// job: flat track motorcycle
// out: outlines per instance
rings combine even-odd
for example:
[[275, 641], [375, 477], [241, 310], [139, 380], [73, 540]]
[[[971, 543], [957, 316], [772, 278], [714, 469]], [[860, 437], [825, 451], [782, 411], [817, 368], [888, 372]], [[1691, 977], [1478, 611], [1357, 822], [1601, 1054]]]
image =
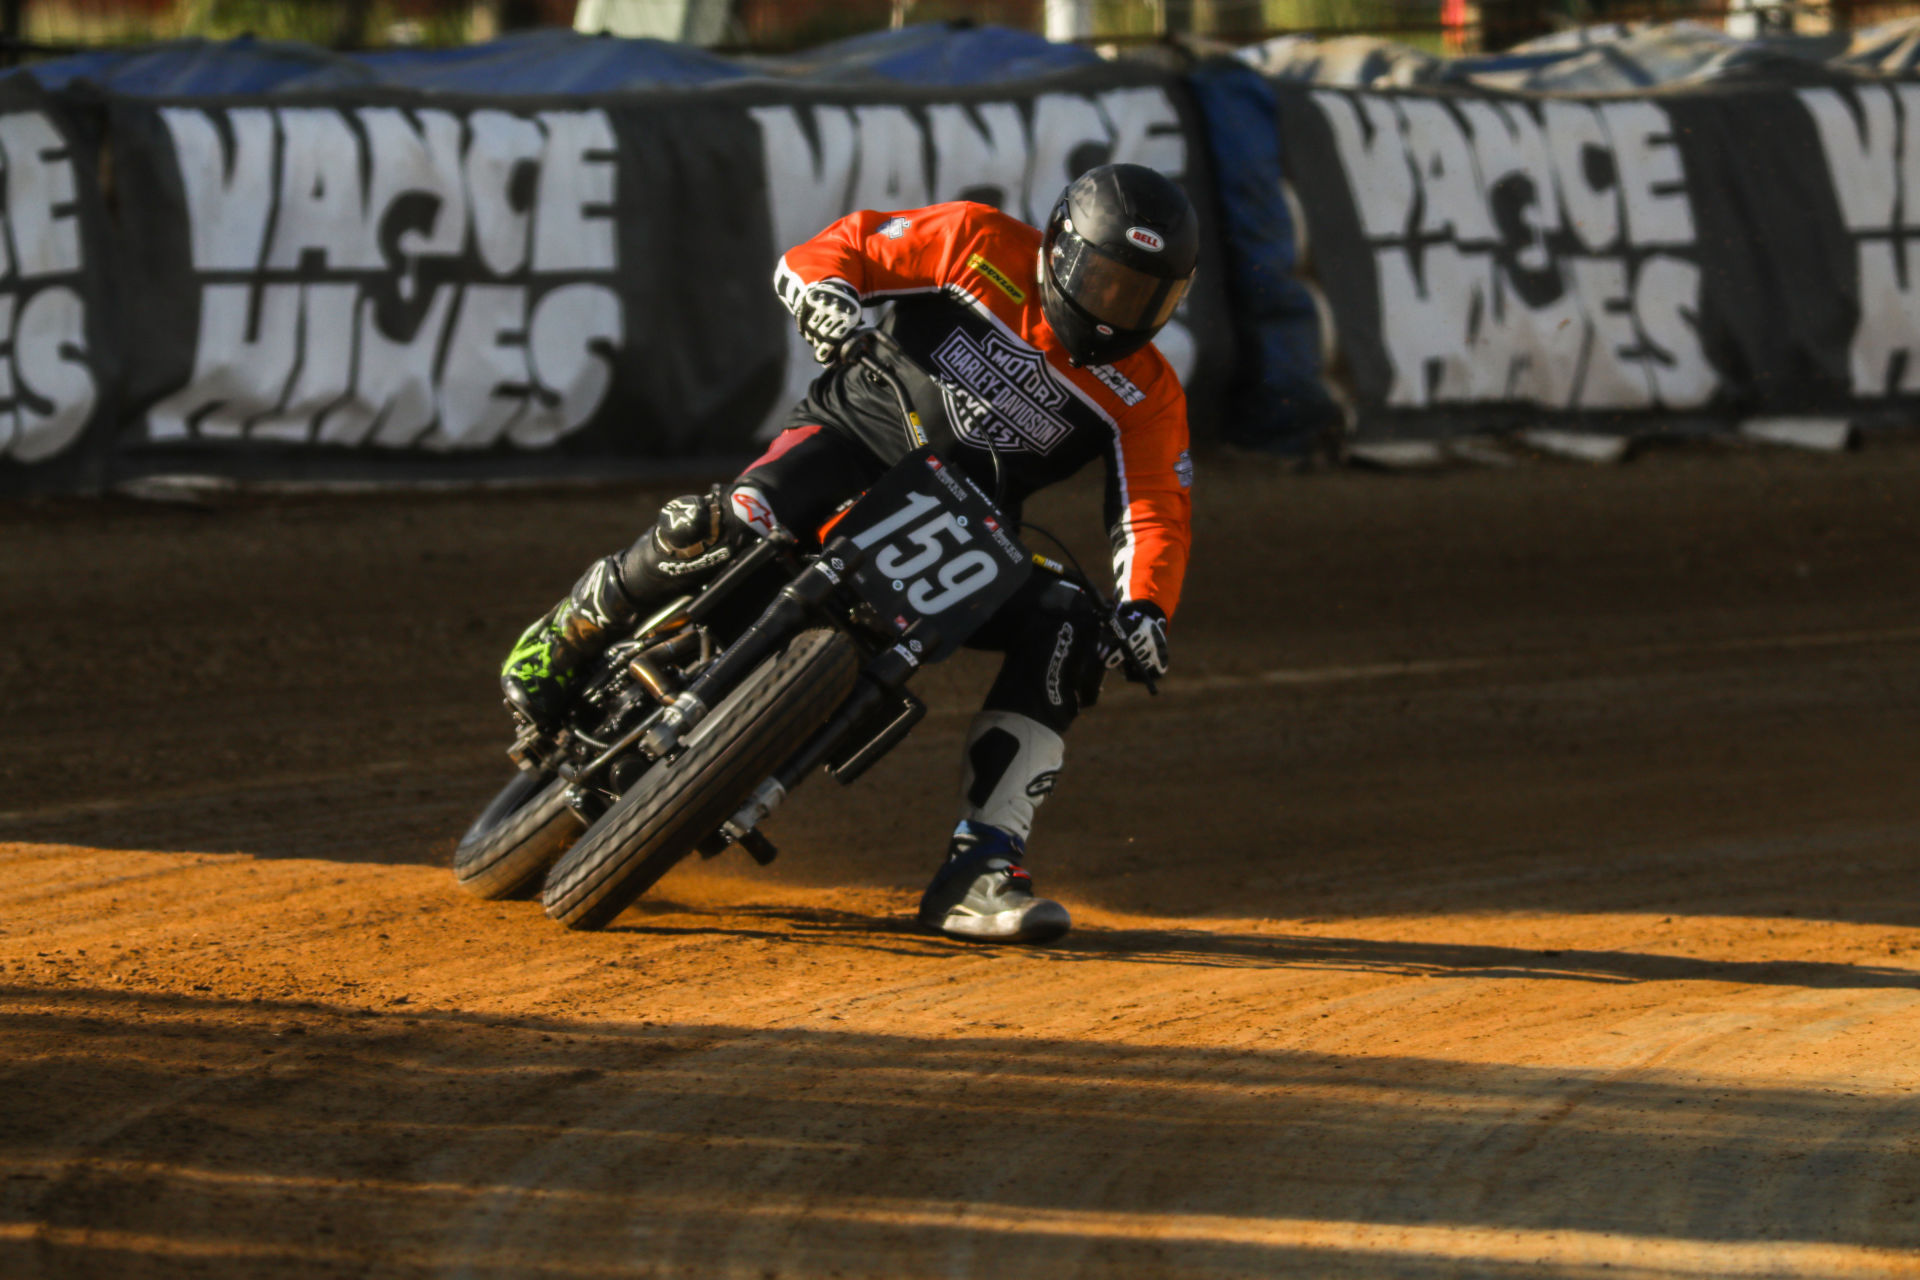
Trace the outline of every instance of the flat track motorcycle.
[[737, 844], [763, 866], [777, 855], [760, 824], [818, 767], [849, 785], [903, 739], [926, 711], [906, 686], [916, 671], [958, 649], [1035, 571], [1058, 574], [1102, 599], [1085, 575], [1025, 549], [993, 500], [931, 445], [915, 403], [939, 402], [926, 375], [882, 332], [862, 329], [841, 350], [876, 382], [893, 390], [910, 450], [833, 524], [823, 547], [809, 554], [789, 531], [754, 539], [703, 587], [646, 617], [587, 671], [562, 722], [546, 731], [519, 718], [509, 755], [520, 769], [475, 821], [455, 850], [454, 872], [461, 886], [484, 898], [519, 897], [538, 889], [548, 914], [572, 929], [602, 928], [688, 855], [712, 857]]

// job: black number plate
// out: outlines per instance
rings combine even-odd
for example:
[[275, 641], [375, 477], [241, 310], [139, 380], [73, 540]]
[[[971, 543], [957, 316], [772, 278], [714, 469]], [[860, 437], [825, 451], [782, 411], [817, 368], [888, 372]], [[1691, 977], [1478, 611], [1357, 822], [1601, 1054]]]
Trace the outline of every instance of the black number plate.
[[898, 631], [924, 617], [939, 631], [939, 644], [922, 660], [939, 661], [961, 645], [1018, 589], [1032, 569], [1030, 554], [1007, 532], [992, 502], [964, 475], [929, 448], [921, 448], [898, 463], [864, 495], [833, 533], [846, 536], [869, 554], [852, 581], [859, 594]]

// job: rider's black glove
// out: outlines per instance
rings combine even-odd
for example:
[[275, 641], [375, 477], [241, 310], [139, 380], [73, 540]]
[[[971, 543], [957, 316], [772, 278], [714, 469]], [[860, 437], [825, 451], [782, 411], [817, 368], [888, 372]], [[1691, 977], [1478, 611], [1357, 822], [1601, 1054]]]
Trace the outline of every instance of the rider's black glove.
[[1165, 613], [1157, 606], [1144, 600], [1123, 602], [1115, 609], [1114, 622], [1124, 647], [1111, 637], [1102, 638], [1101, 655], [1108, 668], [1119, 666], [1131, 656], [1127, 674], [1131, 680], [1158, 679], [1165, 676], [1169, 668], [1170, 656]]
[[858, 293], [844, 281], [829, 279], [807, 286], [796, 301], [795, 314], [799, 332], [811, 347], [816, 359], [823, 364], [831, 363], [840, 344], [860, 322], [862, 306]]

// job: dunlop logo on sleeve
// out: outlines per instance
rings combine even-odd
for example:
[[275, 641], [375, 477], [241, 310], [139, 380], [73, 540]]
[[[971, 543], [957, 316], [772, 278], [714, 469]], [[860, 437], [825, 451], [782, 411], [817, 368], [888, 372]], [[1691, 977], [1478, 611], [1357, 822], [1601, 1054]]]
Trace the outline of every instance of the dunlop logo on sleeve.
[[1024, 305], [1027, 295], [1010, 277], [979, 254], [975, 253], [968, 259], [968, 267], [991, 282], [1015, 303]]

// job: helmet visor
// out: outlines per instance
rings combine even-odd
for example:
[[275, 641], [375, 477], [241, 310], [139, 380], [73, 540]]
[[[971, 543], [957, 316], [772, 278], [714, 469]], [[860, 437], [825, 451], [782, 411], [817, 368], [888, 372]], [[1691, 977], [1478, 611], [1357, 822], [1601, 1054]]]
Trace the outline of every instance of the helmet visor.
[[1049, 268], [1056, 286], [1071, 300], [1103, 324], [1125, 331], [1157, 331], [1170, 317], [1187, 290], [1192, 277], [1172, 279], [1143, 272], [1111, 256], [1073, 232], [1062, 229], [1055, 237], [1049, 251]]

